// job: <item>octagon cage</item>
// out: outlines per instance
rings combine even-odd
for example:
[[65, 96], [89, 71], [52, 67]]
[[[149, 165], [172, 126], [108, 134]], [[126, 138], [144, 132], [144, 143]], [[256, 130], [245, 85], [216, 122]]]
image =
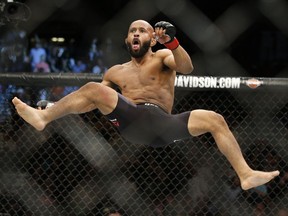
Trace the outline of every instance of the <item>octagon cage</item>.
[[112, 212], [118, 212], [123, 216], [159, 215], [164, 216], [221, 215], [276, 215], [287, 208], [288, 199], [287, 190], [288, 178], [287, 151], [288, 107], [288, 79], [240, 77], [215, 77], [177, 76], [175, 83], [175, 100], [173, 114], [196, 109], [213, 110], [224, 117], [238, 142], [245, 158], [252, 168], [268, 171], [278, 169], [281, 175], [267, 184], [245, 191], [241, 189], [238, 178], [226, 159], [219, 151], [211, 135], [207, 134], [179, 141], [162, 148], [154, 148], [128, 142], [122, 138], [110, 122], [97, 110], [79, 115], [70, 115], [52, 122], [41, 132], [37, 131], [19, 117], [10, 101], [15, 95], [34, 108], [39, 100], [44, 99], [56, 101], [65, 96], [68, 90], [73, 91], [89, 81], [101, 81], [101, 77], [91, 74], [36, 74], [2, 73], [0, 81], [1, 88], [0, 109], [1, 116], [0, 151], [1, 156], [0, 171], [0, 215], [60, 215], [78, 216], [108, 215]]

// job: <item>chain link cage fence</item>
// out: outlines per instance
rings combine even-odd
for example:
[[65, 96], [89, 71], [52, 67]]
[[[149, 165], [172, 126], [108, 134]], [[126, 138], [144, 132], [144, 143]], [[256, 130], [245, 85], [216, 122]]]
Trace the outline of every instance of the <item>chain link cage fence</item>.
[[[288, 208], [287, 140], [288, 118], [288, 108], [287, 79], [273, 78], [244, 78], [250, 75], [270, 77], [277, 72], [277, 77], [287, 77], [287, 65], [288, 5], [287, 0], [225, 1], [208, 1], [206, 5], [200, 3], [206, 1], [170, 0], [146, 0], [120, 1], [116, 0], [109, 2], [110, 9], [96, 12], [91, 5], [88, 11], [83, 11], [77, 4], [78, 0], [47, 1], [43, 0], [24, 0], [31, 10], [31, 17], [28, 22], [20, 25], [28, 35], [37, 32], [38, 27], [58, 8], [68, 11], [74, 7], [80, 12], [73, 16], [85, 15], [87, 23], [75, 23], [74, 27], [84, 35], [97, 33], [103, 38], [111, 38], [115, 45], [113, 53], [109, 53], [109, 63], [121, 62], [125, 58], [122, 45], [119, 49], [115, 46], [123, 43], [123, 39], [130, 22], [138, 18], [154, 21], [166, 20], [172, 22], [177, 28], [177, 37], [192, 57], [198, 77], [178, 76], [176, 82], [176, 95], [173, 113], [201, 108], [215, 111], [223, 115], [236, 138], [249, 165], [255, 169], [268, 170], [280, 169], [281, 175], [266, 185], [246, 191], [240, 189], [238, 180], [226, 159], [219, 152], [209, 134], [180, 141], [164, 148], [153, 149], [124, 141], [115, 129], [97, 110], [81, 115], [68, 116], [51, 123], [43, 132], [38, 132], [24, 122], [16, 113], [11, 103], [11, 99], [16, 96], [34, 107], [38, 99], [58, 100], [68, 92], [75, 90], [87, 81], [100, 81], [102, 78], [85, 74], [14, 74], [15, 61], [23, 57], [15, 54], [19, 46], [28, 47], [27, 41], [15, 41], [11, 35], [12, 31], [9, 27], [6, 33], [1, 27], [0, 123], [0, 216], [103, 216], [117, 211], [123, 216], [198, 216], [202, 215], [225, 216], [254, 216], [259, 215], [278, 216]], [[110, 16], [108, 21], [101, 25], [93, 23], [102, 19], [106, 13]], [[54, 29], [65, 32], [65, 27], [56, 25]], [[205, 14], [206, 8], [215, 10], [213, 14]], [[121, 10], [115, 10], [114, 5], [124, 4]], [[99, 15], [92, 22], [89, 13]], [[220, 4], [227, 4], [226, 8], [221, 8]], [[5, 38], [5, 34], [9, 40], [5, 46]], [[241, 55], [234, 51], [241, 49]]]
[[239, 185], [239, 180], [209, 134], [179, 141], [164, 148], [152, 148], [131, 143], [122, 139], [111, 123], [96, 110], [85, 114], [67, 116], [52, 122], [44, 131], [39, 132], [23, 121], [16, 113], [11, 103], [11, 99], [16, 96], [32, 106], [45, 95], [46, 99], [55, 101], [64, 96], [67, 88], [77, 89], [79, 85], [89, 80], [98, 81], [102, 79], [92, 75], [77, 74], [60, 75], [2, 74], [1, 84], [2, 92], [1, 98], [0, 175], [0, 215], [37, 215], [101, 216], [117, 210], [122, 216], [159, 215], [183, 216], [202, 215], [267, 215], [276, 216], [278, 212], [287, 208], [288, 199], [287, 190], [288, 180], [287, 151], [288, 108], [287, 79], [212, 77], [176, 76], [176, 95], [173, 113], [196, 109], [206, 109], [213, 110], [223, 115], [239, 143], [245, 157], [251, 167], [265, 171], [280, 169], [281, 175], [267, 184], [244, 192]]

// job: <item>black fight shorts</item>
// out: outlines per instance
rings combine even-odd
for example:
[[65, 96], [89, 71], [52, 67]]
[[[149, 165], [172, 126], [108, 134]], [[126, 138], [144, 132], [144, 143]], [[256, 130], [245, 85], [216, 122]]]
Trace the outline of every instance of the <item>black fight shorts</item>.
[[118, 93], [118, 102], [116, 107], [114, 111], [106, 116], [118, 129], [123, 138], [130, 142], [137, 144], [141, 144], [148, 145], [154, 147], [163, 147], [176, 141], [187, 138], [191, 136], [188, 130], [188, 122], [190, 111], [184, 112], [180, 114], [168, 114], [158, 106], [154, 104], [148, 103], [138, 104], [136, 105], [127, 100], [125, 97]]

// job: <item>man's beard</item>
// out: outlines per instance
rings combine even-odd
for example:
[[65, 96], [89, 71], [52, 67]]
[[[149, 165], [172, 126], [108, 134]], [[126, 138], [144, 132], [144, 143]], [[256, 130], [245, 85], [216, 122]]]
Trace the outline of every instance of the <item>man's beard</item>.
[[139, 50], [135, 51], [132, 49], [132, 45], [133, 44], [129, 43], [126, 44], [127, 48], [128, 51], [131, 56], [135, 58], [140, 58], [144, 56], [148, 51], [149, 50], [151, 41], [146, 41], [148, 42], [144, 42], [143, 45], [144, 46], [141, 46]]

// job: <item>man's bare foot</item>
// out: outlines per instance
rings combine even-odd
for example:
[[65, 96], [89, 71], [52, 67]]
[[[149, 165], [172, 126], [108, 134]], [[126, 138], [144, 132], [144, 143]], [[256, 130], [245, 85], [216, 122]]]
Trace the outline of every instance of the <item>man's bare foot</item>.
[[253, 170], [248, 176], [241, 180], [241, 186], [243, 190], [247, 190], [253, 188], [267, 183], [274, 178], [280, 174], [280, 172], [279, 171], [265, 172], [259, 171], [255, 171]]
[[45, 128], [46, 124], [43, 120], [42, 116], [40, 113], [41, 111], [31, 107], [26, 104], [16, 97], [14, 97], [12, 101], [12, 102], [14, 105], [18, 114], [28, 123], [33, 126], [33, 127], [39, 131], [43, 130]]

